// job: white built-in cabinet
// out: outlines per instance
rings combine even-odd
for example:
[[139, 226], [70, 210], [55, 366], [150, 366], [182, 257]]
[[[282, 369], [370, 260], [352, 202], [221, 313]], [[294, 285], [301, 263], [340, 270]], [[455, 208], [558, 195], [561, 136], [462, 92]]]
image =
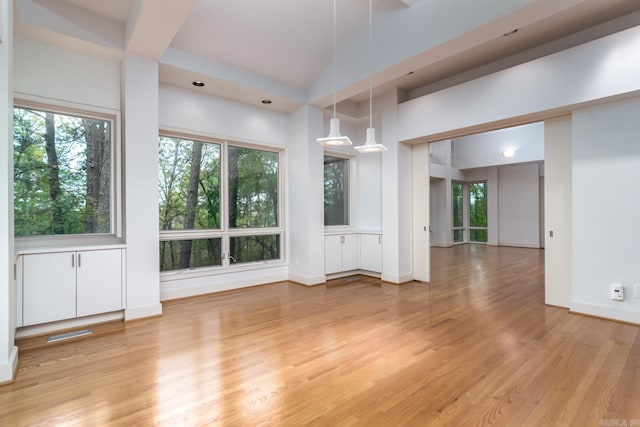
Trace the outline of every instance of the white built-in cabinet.
[[378, 273], [382, 273], [382, 236], [379, 234], [359, 234], [360, 244], [360, 269]]
[[329, 234], [325, 235], [325, 274], [330, 274], [339, 273], [357, 270], [366, 270], [371, 272], [380, 273], [382, 270], [382, 251], [381, 247], [382, 241], [380, 233], [355, 233], [333, 234]]
[[341, 235], [329, 235], [325, 236], [325, 274], [330, 274], [339, 272], [355, 270], [358, 269], [358, 238], [357, 234], [345, 234]]
[[115, 249], [85, 250], [39, 253], [30, 253], [21, 255], [21, 284], [22, 308], [22, 326], [32, 325], [121, 310], [123, 306], [123, 282], [122, 278], [124, 249]]

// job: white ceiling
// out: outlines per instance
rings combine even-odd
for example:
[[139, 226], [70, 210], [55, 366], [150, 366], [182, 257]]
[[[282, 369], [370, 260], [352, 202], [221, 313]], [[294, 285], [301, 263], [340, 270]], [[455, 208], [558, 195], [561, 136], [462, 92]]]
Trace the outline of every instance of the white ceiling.
[[[329, 76], [332, 63], [333, 2], [328, 0], [85, 0], [16, 0], [16, 30], [18, 34], [82, 51], [122, 53], [128, 50], [160, 60], [160, 82], [197, 90], [191, 86], [191, 80], [200, 79], [207, 83], [203, 92], [258, 105], [261, 99], [268, 98], [274, 101], [268, 108], [287, 112], [309, 103], [325, 107], [330, 104], [334, 87], [339, 101], [363, 102], [368, 98], [368, 76], [372, 73], [376, 92], [399, 88], [416, 96], [467, 79], [584, 42], [640, 23], [640, 8], [640, 0], [455, 0], [373, 0], [376, 65], [374, 70], [366, 61], [369, 0], [337, 0], [338, 76], [335, 86]], [[447, 9], [455, 11], [443, 18], [434, 15]], [[512, 36], [502, 37], [503, 33], [516, 28], [520, 30]], [[613, 19], [618, 20], [603, 26], [593, 26]], [[401, 25], [415, 26], [409, 30]]]

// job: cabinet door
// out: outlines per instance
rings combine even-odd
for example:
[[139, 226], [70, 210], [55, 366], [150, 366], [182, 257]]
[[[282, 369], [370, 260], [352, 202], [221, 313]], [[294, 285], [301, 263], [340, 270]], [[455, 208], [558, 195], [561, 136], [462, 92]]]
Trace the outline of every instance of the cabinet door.
[[342, 242], [341, 236], [337, 235], [333, 235], [329, 236], [325, 236], [325, 274], [330, 274], [342, 271]]
[[342, 271], [346, 271], [355, 270], [359, 268], [358, 256], [358, 234], [348, 234], [343, 236], [342, 253]]
[[78, 252], [77, 275], [77, 316], [83, 316], [119, 310], [122, 310], [122, 249], [117, 249], [85, 251]]
[[74, 252], [55, 253], [25, 255], [23, 259], [23, 325], [26, 326], [72, 318], [76, 317], [76, 256]]
[[360, 234], [360, 269], [381, 273], [382, 269], [382, 253], [381, 236], [372, 234]]

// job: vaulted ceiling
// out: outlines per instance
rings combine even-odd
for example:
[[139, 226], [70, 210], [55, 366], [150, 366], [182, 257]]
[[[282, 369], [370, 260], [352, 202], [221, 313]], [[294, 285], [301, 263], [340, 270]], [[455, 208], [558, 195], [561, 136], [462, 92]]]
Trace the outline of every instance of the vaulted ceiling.
[[[399, 88], [409, 97], [423, 94], [640, 24], [640, 0], [373, 0], [373, 56], [369, 57], [368, 42], [369, 0], [337, 0], [337, 55], [335, 84], [332, 69], [333, 0], [16, 0], [15, 28], [18, 35], [97, 55], [119, 58], [128, 52], [159, 60], [161, 82], [257, 105], [266, 97], [274, 102], [268, 108], [289, 113], [307, 103], [325, 107], [331, 105], [334, 88], [341, 104], [355, 104], [367, 100], [369, 75], [373, 76], [376, 93]], [[201, 79], [207, 86], [197, 89], [190, 83]], [[352, 114], [357, 116], [358, 108], [351, 108]]]

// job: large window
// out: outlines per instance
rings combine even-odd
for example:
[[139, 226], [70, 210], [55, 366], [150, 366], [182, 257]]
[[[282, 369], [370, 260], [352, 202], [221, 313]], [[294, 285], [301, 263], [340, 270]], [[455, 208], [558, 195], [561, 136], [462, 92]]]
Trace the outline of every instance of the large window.
[[15, 233], [16, 237], [27, 236], [106, 234], [114, 233], [114, 175], [113, 171], [114, 147], [114, 118], [91, 115], [63, 113], [54, 109], [17, 106], [14, 110], [14, 203]]
[[487, 210], [487, 186], [486, 182], [469, 183], [469, 242], [487, 242], [488, 235]]
[[200, 141], [170, 136], [161, 136], [159, 144], [159, 191], [160, 239], [160, 270], [167, 271], [268, 261], [281, 259], [280, 182], [280, 152], [243, 146], [220, 141]]
[[459, 183], [453, 183], [452, 186], [453, 219], [453, 243], [460, 243], [464, 242], [464, 222], [463, 203], [464, 199], [463, 192], [463, 184]]
[[349, 225], [349, 159], [326, 155], [324, 157], [324, 226]]

